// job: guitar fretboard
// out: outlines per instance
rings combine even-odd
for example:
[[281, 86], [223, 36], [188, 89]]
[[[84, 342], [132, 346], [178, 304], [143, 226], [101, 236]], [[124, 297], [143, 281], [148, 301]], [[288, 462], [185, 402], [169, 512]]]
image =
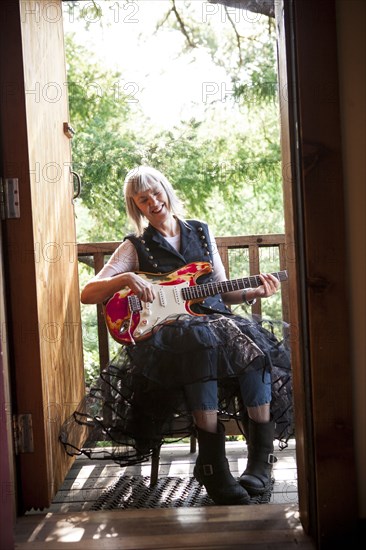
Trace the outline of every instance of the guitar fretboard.
[[[220, 293], [233, 292], [231, 291], [242, 290], [248, 288], [255, 288], [261, 285], [263, 283], [258, 275], [248, 277], [218, 282], [212, 282], [200, 284], [182, 289], [182, 295], [184, 300], [191, 300], [204, 298], [209, 296], [213, 296]], [[287, 270], [272, 273], [273, 276], [277, 278], [281, 282], [287, 280]]]

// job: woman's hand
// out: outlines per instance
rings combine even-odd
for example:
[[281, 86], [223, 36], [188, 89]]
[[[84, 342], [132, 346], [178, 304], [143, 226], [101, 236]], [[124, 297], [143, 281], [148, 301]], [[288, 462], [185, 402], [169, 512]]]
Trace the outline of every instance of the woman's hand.
[[260, 298], [272, 296], [274, 294], [279, 290], [280, 286], [280, 281], [274, 276], [270, 273], [265, 274], [260, 274], [259, 276], [263, 284], [256, 288], [258, 289], [253, 290], [253, 297]]
[[[258, 298], [263, 298], [271, 296], [278, 291], [280, 287], [280, 283], [278, 279], [269, 273], [270, 274], [260, 274], [259, 276], [262, 283], [261, 285], [255, 288], [248, 288], [244, 291], [246, 300], [248, 302]], [[243, 292], [241, 289], [240, 291], [230, 292], [221, 294], [226, 305], [243, 304]]]
[[93, 304], [102, 303], [116, 292], [127, 286], [128, 286], [137, 297], [144, 302], [151, 302], [155, 299], [155, 294], [153, 286], [150, 282], [133, 272], [125, 272], [112, 277], [103, 278], [95, 277], [90, 281], [86, 285], [82, 291], [81, 296], [81, 302], [85, 304]]
[[144, 302], [153, 302], [156, 296], [152, 283], [137, 274], [133, 272], [125, 273], [126, 284], [139, 299]]

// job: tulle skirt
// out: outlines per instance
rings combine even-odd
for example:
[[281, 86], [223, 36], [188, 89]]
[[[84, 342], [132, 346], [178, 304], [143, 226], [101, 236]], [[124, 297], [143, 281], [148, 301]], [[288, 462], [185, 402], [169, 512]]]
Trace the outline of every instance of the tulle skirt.
[[257, 369], [270, 372], [272, 389], [271, 413], [276, 425], [275, 435], [280, 447], [286, 446], [288, 439], [294, 435], [293, 418], [291, 365], [288, 341], [289, 327], [283, 323], [231, 315], [214, 314], [202, 316], [183, 315], [171, 322], [157, 327], [149, 338], [134, 345], [123, 346], [98, 379], [71, 417], [66, 420], [61, 428], [60, 439], [67, 453], [73, 455], [82, 453], [93, 459], [112, 459], [119, 464], [126, 465], [138, 463], [148, 459], [159, 444], [190, 437], [194, 429], [193, 420], [187, 405], [184, 389], [186, 385], [200, 381], [217, 380], [219, 402], [218, 413], [222, 419], [234, 419], [240, 424], [242, 406], [238, 377], [246, 371]]

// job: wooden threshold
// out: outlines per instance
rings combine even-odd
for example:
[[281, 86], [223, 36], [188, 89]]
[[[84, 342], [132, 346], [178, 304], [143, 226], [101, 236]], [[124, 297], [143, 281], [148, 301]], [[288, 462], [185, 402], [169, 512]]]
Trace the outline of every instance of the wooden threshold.
[[83, 548], [103, 550], [188, 549], [194, 550], [203, 549], [228, 550], [237, 548], [283, 550], [290, 549], [315, 550], [314, 544], [304, 533], [298, 517], [297, 505], [268, 504], [257, 506], [219, 506], [195, 508], [120, 510], [97, 512], [84, 512], [64, 514], [50, 513], [43, 515], [29, 515], [18, 519], [15, 550], [67, 549], [77, 550]]

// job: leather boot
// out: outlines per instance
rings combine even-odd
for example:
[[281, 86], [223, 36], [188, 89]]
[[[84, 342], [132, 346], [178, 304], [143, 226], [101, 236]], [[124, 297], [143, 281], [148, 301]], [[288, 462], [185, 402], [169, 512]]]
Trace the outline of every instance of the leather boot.
[[231, 474], [225, 452], [225, 433], [224, 426], [218, 422], [218, 433], [211, 433], [197, 428], [197, 436], [199, 447], [199, 455], [197, 459], [193, 474], [197, 481], [202, 485], [204, 485], [209, 496], [217, 505], [229, 505], [250, 504], [250, 498], [247, 492], [235, 479]]
[[273, 421], [266, 423], [257, 423], [248, 417], [243, 417], [244, 431], [247, 442], [248, 452], [248, 462], [245, 470], [239, 479], [239, 483], [244, 487], [251, 496], [261, 495], [270, 489], [273, 465], [277, 460], [274, 454], [274, 430], [275, 426]]

